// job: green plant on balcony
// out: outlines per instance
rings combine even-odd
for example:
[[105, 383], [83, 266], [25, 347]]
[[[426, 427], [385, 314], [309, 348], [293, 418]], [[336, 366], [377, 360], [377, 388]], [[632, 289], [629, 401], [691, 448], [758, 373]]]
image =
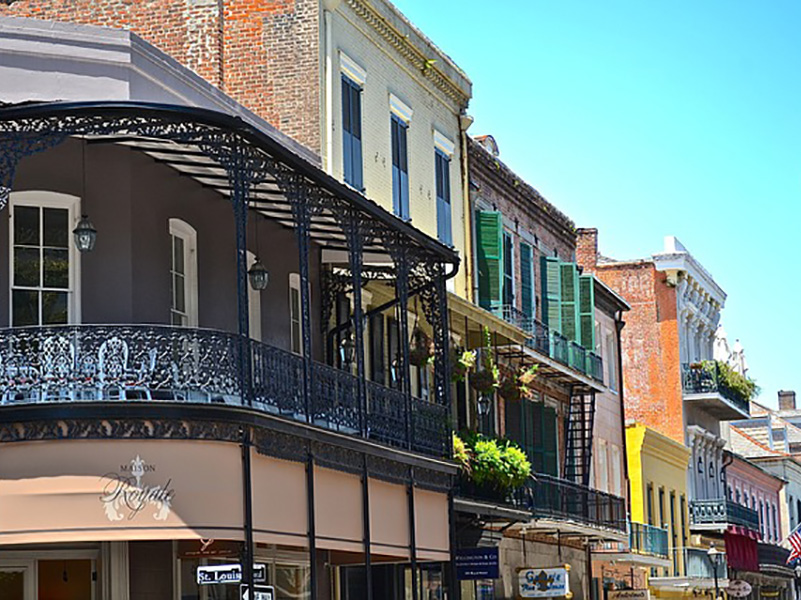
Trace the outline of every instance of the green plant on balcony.
[[475, 350], [468, 351], [460, 347], [454, 347], [451, 351], [450, 361], [451, 363], [451, 376], [452, 382], [457, 383], [463, 382], [468, 372], [475, 367], [477, 354]]
[[508, 401], [518, 401], [531, 393], [530, 385], [535, 379], [538, 369], [538, 365], [532, 365], [528, 367], [521, 366], [517, 370], [510, 367], [503, 367], [501, 370], [500, 382], [498, 388], [498, 392], [501, 397]]
[[466, 433], [463, 439], [454, 434], [454, 458], [460, 464], [462, 480], [472, 492], [484, 497], [503, 498], [510, 492], [522, 486], [530, 475], [531, 465], [523, 451], [515, 444], [508, 440], [493, 438], [475, 433]]
[[470, 384], [477, 393], [483, 396], [488, 396], [493, 394], [498, 387], [500, 374], [498, 367], [495, 363], [493, 356], [491, 345], [491, 336], [488, 328], [484, 327], [483, 331], [484, 341], [484, 346], [482, 350], [481, 365], [470, 378]]
[[717, 360], [706, 360], [689, 364], [691, 370], [698, 372], [702, 372], [717, 384], [718, 388], [722, 391], [727, 390], [747, 403], [759, 394], [759, 388], [755, 381], [739, 373], [726, 362]]

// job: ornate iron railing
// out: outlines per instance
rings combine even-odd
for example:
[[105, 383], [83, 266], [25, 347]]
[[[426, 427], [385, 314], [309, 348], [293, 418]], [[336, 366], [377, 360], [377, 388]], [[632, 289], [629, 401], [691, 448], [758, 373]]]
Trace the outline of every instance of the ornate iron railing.
[[[450, 435], [448, 407], [409, 397], [400, 391], [365, 381], [364, 405], [360, 399], [359, 380], [349, 372], [315, 362], [311, 364], [311, 398], [304, 399], [304, 368], [302, 356], [228, 333], [211, 330], [142, 325], [85, 325], [5, 329], [0, 331], [0, 406], [35, 403], [109, 401], [146, 401], [219, 403], [251, 406], [256, 409], [355, 436], [362, 436], [382, 443], [438, 456], [448, 456]], [[251, 380], [245, 380], [247, 369], [242, 369], [249, 359]]]
[[627, 530], [626, 504], [623, 498], [552, 476], [538, 473], [529, 480], [524, 488], [516, 494], [516, 502], [531, 510], [535, 517], [575, 521], [585, 525], [607, 528], [623, 532]]
[[723, 381], [717, 361], [704, 361], [700, 363], [682, 364], [682, 388], [685, 393], [690, 394], [717, 393], [730, 402], [738, 409], [747, 414], [749, 413], [749, 399], [730, 387]]
[[760, 567], [769, 566], [787, 567], [788, 563], [788, 559], [790, 551], [774, 543], [770, 543], [758, 542], [757, 546], [758, 550], [758, 559]]
[[640, 554], [664, 558], [669, 558], [668, 531], [664, 529], [643, 523], [631, 522], [630, 537], [630, 547], [633, 552]]
[[603, 363], [601, 357], [593, 352], [587, 352], [587, 369], [586, 373], [596, 381], [603, 382]]
[[757, 511], [738, 504], [726, 498], [718, 499], [696, 500], [689, 503], [691, 526], [718, 526], [735, 525], [745, 527], [759, 533], [759, 515]]
[[684, 553], [686, 577], [706, 579], [713, 579], [717, 570], [717, 579], [722, 580], [726, 578], [727, 568], [726, 560], [721, 561], [715, 568], [708, 555], [708, 550], [703, 548], [686, 548]]
[[586, 373], [587, 361], [586, 356], [587, 352], [584, 348], [575, 342], [571, 341], [568, 347], [569, 366], [583, 373]]
[[550, 350], [550, 357], [565, 365], [569, 365], [569, 342], [567, 338], [555, 331], [551, 331]]

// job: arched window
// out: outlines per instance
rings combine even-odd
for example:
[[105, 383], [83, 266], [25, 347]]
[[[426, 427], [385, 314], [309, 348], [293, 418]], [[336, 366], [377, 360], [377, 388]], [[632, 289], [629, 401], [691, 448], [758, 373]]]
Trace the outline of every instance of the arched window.
[[171, 290], [170, 321], [172, 325], [191, 327], [198, 327], [198, 289], [197, 266], [197, 237], [196, 230], [187, 223], [179, 219], [171, 218], [169, 224], [171, 258], [170, 263], [170, 282]]
[[10, 254], [10, 322], [12, 326], [69, 324], [80, 322], [79, 281], [79, 267], [78, 254], [72, 241], [71, 231], [76, 226], [80, 199], [75, 196], [47, 191], [23, 191], [10, 194], [9, 234]]

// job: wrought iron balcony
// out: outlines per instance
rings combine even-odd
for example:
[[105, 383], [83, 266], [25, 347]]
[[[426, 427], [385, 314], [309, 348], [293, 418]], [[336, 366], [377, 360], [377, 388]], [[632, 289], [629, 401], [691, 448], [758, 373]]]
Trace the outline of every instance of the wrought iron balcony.
[[758, 559], [760, 568], [771, 567], [787, 568], [789, 555], [790, 551], [776, 544], [758, 542]]
[[689, 502], [691, 528], [699, 530], [708, 529], [721, 529], [731, 525], [742, 526], [759, 533], [759, 516], [757, 511], [738, 504], [726, 498], [706, 500], [697, 500]]
[[682, 364], [682, 388], [686, 400], [691, 401], [705, 402], [708, 410], [712, 411], [716, 416], [727, 419], [734, 419], [749, 415], [749, 399], [730, 387], [723, 381], [717, 361], [706, 361], [702, 363]]
[[532, 317], [526, 315], [514, 306], [508, 305], [499, 305], [491, 311], [528, 334], [526, 345], [534, 350], [578, 371], [598, 381], [603, 383], [603, 369], [602, 360], [599, 356], [576, 343], [569, 340], [558, 332], [550, 330], [547, 326]]
[[641, 523], [631, 522], [630, 537], [630, 547], [633, 552], [640, 554], [662, 558], [669, 559], [668, 530]]
[[37, 403], [106, 402], [159, 402], [214, 403], [245, 407], [434, 456], [447, 456], [450, 436], [447, 407], [414, 398], [372, 382], [365, 382], [364, 403], [360, 402], [360, 380], [345, 371], [313, 361], [311, 371], [310, 399], [304, 399], [304, 364], [300, 355], [221, 331], [163, 326], [131, 325], [84, 325], [0, 330], [0, 407]]
[[624, 532], [627, 528], [626, 504], [623, 498], [552, 476], [538, 473], [528, 481], [526, 485], [516, 496], [516, 502], [528, 508], [536, 518], [545, 518], [560, 521], [572, 521], [587, 526], [604, 528]]

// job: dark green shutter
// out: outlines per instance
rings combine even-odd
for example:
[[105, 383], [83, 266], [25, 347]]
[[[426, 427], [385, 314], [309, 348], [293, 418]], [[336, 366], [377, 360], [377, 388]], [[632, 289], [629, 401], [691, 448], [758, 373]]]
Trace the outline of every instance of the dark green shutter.
[[559, 266], [560, 270], [561, 288], [561, 333], [570, 341], [579, 341], [578, 322], [578, 272], [575, 263], [561, 263]]
[[528, 409], [527, 421], [527, 425], [531, 433], [529, 437], [530, 443], [526, 449], [532, 464], [532, 470], [536, 473], [543, 473], [545, 466], [544, 448], [543, 444], [545, 432], [543, 430], [543, 404], [540, 402], [534, 402], [526, 400], [525, 403]]
[[543, 410], [543, 472], [553, 476], [558, 476], [557, 449], [557, 427], [556, 412], [554, 408], [545, 406]]
[[579, 278], [579, 309], [580, 331], [580, 339], [579, 343], [588, 350], [595, 352], [595, 318], [594, 311], [595, 307], [594, 296], [594, 279], [592, 275], [581, 275]]
[[504, 400], [505, 416], [505, 437], [515, 442], [523, 448], [525, 444], [523, 430], [524, 421], [521, 418], [521, 403], [526, 400], [518, 400], [510, 399]]
[[542, 310], [542, 317], [544, 324], [554, 331], [561, 332], [561, 295], [560, 264], [557, 258], [553, 257], [541, 257]]
[[501, 296], [502, 258], [502, 217], [500, 212], [492, 211], [476, 211], [476, 237], [479, 297], [479, 305], [487, 310], [491, 310], [499, 305]]
[[532, 248], [529, 244], [521, 243], [520, 248], [521, 289], [522, 311], [527, 318], [534, 318], [533, 288], [532, 252]]

